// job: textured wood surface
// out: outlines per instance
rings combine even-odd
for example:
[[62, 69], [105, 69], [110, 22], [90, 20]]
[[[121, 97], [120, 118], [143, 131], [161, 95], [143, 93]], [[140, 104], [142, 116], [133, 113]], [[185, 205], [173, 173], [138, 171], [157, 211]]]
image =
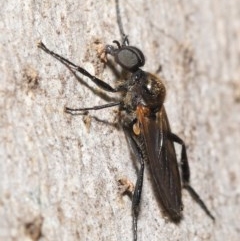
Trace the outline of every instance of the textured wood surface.
[[[121, 197], [117, 182], [119, 178], [125, 177], [135, 183], [136, 177], [136, 164], [133, 160], [123, 132], [107, 122], [116, 123], [118, 114], [114, 108], [92, 112], [87, 116], [70, 116], [64, 113], [64, 106], [73, 107], [92, 106], [106, 103], [107, 99], [96, 95], [93, 90], [99, 89], [79, 74], [79, 82], [68, 69], [36, 47], [36, 43], [41, 40], [51, 49], [70, 59], [113, 85], [117, 77], [97, 58], [97, 50], [101, 44], [109, 44], [115, 39], [120, 40], [119, 31], [117, 27], [114, 1], [74, 1], [70, 0], [58, 1], [3, 1], [0, 10], [0, 188], [0, 240], [52, 240], [56, 241], [91, 240], [113, 241], [132, 240], [131, 218], [131, 201], [127, 196]], [[160, 0], [146, 1], [120, 1], [125, 30], [129, 37], [131, 44], [141, 48], [147, 58], [144, 69], [154, 73], [161, 65], [162, 71], [158, 74], [166, 80], [167, 96], [165, 104], [173, 131], [184, 139], [187, 145], [191, 172], [191, 182], [216, 217], [215, 225], [187, 193], [183, 190], [184, 218], [178, 226], [168, 221], [164, 216], [155, 198], [149, 179], [150, 174], [146, 170], [139, 222], [138, 240], [191, 241], [209, 240], [214, 241], [239, 240], [240, 233], [238, 216], [240, 212], [240, 130], [240, 0], [221, 1], [215, 0], [193, 1]]]

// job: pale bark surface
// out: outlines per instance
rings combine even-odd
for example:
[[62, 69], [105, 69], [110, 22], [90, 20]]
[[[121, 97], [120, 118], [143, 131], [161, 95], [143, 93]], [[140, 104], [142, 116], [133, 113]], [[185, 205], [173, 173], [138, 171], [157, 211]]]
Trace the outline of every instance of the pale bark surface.
[[[117, 179], [124, 177], [136, 182], [136, 166], [133, 160], [123, 132], [103, 122], [116, 122], [117, 113], [114, 108], [91, 112], [89, 116], [70, 116], [64, 113], [64, 106], [77, 107], [99, 105], [107, 102], [85, 85], [79, 83], [66, 67], [36, 47], [37, 41], [41, 40], [51, 49], [70, 59], [113, 85], [117, 78], [97, 57], [97, 40], [104, 44], [120, 38], [116, 20], [114, 0], [89, 1], [73, 0], [56, 1], [21, 1], [9, 0], [1, 2], [0, 15], [0, 193], [0, 240], [52, 240], [57, 241], [90, 240], [115, 241], [132, 240], [131, 218], [131, 201], [127, 196], [121, 197], [118, 188]], [[148, 171], [146, 171], [139, 221], [138, 240], [191, 241], [209, 240], [224, 241], [238, 241], [240, 236], [239, 222], [240, 206], [240, 57], [240, 0], [221, 1], [217, 0], [186, 0], [120, 1], [124, 26], [132, 44], [142, 49], [146, 57], [146, 64], [144, 69], [153, 73], [162, 65], [161, 75], [166, 81], [167, 91], [166, 107], [173, 131], [186, 141], [191, 171], [191, 182], [216, 217], [216, 224], [213, 223], [187, 193], [183, 190], [184, 218], [178, 226], [170, 222], [164, 217], [152, 190]], [[98, 90], [91, 82], [79, 75], [81, 80]]]

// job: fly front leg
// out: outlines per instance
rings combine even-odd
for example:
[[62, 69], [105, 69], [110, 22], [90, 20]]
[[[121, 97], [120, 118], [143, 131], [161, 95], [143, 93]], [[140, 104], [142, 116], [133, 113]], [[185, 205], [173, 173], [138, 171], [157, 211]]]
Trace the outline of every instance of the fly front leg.
[[195, 190], [191, 187], [190, 182], [190, 169], [189, 167], [187, 155], [186, 148], [184, 141], [176, 135], [172, 133], [170, 135], [171, 140], [181, 145], [182, 146], [181, 157], [181, 161], [180, 166], [181, 164], [182, 175], [183, 187], [189, 192], [192, 197], [202, 208], [210, 218], [214, 221], [215, 221], [215, 219], [203, 201]]
[[116, 9], [117, 17], [117, 21], [119, 28], [120, 33], [122, 38], [122, 46], [128, 46], [129, 44], [128, 36], [124, 33], [122, 21], [120, 13], [119, 4], [119, 0], [116, 0]]
[[41, 49], [48, 54], [52, 56], [71, 69], [80, 73], [92, 80], [98, 87], [106, 91], [111, 92], [118, 92], [122, 90], [122, 88], [121, 86], [116, 88], [111, 87], [111, 86], [100, 79], [92, 75], [82, 67], [76, 65], [67, 59], [50, 50], [41, 42], [39, 42], [37, 46]]

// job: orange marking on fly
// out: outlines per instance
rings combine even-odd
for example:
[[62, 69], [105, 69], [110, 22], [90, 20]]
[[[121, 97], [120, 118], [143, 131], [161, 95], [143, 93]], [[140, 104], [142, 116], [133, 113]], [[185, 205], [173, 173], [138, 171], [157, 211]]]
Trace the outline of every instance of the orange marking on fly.
[[149, 108], [145, 107], [141, 105], [139, 105], [138, 107], [137, 105], [136, 113], [137, 117], [137, 121], [138, 122], [134, 123], [133, 127], [133, 131], [135, 135], [140, 135], [141, 131], [141, 124], [143, 121], [143, 117], [148, 115], [149, 113]]
[[139, 121], [137, 121], [133, 126], [133, 131], [135, 135], [140, 135], [141, 131], [139, 124]]

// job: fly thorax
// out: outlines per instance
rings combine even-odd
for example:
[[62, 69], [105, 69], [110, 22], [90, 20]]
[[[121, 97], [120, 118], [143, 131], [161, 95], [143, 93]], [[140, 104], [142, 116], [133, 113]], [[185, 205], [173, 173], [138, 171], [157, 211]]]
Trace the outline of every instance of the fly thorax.
[[163, 104], [165, 98], [166, 92], [165, 86], [163, 84], [161, 80], [161, 79], [156, 76], [149, 73], [147, 73], [145, 81], [143, 82], [142, 89], [142, 95], [143, 101], [145, 105], [146, 106], [152, 109], [160, 109]]
[[165, 86], [163, 84], [161, 80], [161, 79], [154, 75], [143, 71], [139, 70], [133, 74], [131, 80], [132, 84], [133, 82], [133, 88], [132, 86], [133, 92], [133, 97], [136, 96], [135, 99], [137, 99], [137, 105], [140, 104], [146, 106], [151, 109], [160, 109], [163, 104], [165, 98], [166, 92]]

